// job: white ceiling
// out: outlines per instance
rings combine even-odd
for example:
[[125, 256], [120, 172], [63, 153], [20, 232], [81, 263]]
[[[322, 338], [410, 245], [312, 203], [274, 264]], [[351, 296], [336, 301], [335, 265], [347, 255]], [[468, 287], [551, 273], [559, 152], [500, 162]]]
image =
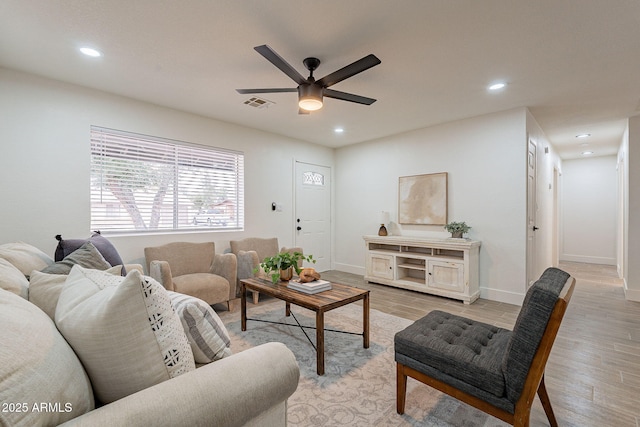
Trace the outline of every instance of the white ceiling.
[[[628, 117], [640, 114], [640, 2], [633, 0], [400, 0], [320, 0], [133, 0], [0, 0], [0, 65], [282, 135], [332, 147], [338, 147], [460, 119], [518, 107], [528, 107], [563, 159], [576, 158], [587, 148], [599, 155], [616, 154]], [[302, 59], [314, 55], [323, 61], [314, 77], [320, 78], [372, 52], [382, 63], [331, 88], [378, 99], [371, 107], [325, 98], [325, 108], [309, 115], [298, 115], [295, 92], [261, 96], [276, 103], [263, 110], [242, 104], [251, 96], [237, 94], [235, 88], [296, 87], [294, 82], [252, 49], [266, 43], [306, 76]], [[99, 59], [86, 58], [76, 50], [83, 45], [93, 46], [105, 54]], [[499, 79], [508, 82], [507, 89], [490, 94], [485, 87]], [[591, 133], [587, 141], [574, 138], [578, 133]], [[344, 134], [334, 134], [336, 125], [345, 128]]]

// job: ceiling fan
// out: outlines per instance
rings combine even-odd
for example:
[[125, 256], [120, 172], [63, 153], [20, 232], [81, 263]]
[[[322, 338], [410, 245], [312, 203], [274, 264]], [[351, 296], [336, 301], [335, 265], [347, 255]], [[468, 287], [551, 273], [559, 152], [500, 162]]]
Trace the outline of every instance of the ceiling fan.
[[300, 108], [299, 113], [304, 114], [320, 109], [323, 105], [323, 97], [327, 97], [366, 105], [370, 105], [377, 100], [331, 89], [329, 87], [381, 63], [375, 55], [370, 54], [318, 80], [313, 77], [313, 73], [320, 64], [320, 59], [313, 57], [309, 57], [303, 60], [303, 63], [310, 73], [309, 77], [305, 79], [302, 75], [271, 48], [266, 44], [253, 48], [259, 53], [298, 84], [297, 88], [273, 88], [251, 89], [236, 89], [238, 93], [243, 94], [298, 92], [298, 104]]

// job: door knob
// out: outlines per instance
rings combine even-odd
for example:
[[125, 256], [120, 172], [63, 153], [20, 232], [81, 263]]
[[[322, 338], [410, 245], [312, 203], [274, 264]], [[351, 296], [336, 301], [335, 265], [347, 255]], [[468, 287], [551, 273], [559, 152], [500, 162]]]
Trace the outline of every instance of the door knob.
[[540, 228], [534, 225], [533, 227], [533, 231], [535, 231], [539, 229]]
[[299, 226], [298, 225], [296, 229], [299, 231], [303, 229]]

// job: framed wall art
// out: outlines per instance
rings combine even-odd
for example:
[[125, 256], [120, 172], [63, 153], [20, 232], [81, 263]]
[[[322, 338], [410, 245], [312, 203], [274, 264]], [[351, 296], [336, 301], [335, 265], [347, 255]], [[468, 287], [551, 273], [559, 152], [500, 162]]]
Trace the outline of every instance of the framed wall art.
[[399, 224], [442, 225], [447, 224], [448, 189], [447, 185], [448, 173], [438, 173], [399, 177]]

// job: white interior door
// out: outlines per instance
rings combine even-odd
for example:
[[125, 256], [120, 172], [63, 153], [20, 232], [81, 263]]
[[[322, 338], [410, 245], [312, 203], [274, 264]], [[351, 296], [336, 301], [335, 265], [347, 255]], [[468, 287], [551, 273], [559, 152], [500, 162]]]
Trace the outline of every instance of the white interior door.
[[317, 261], [315, 265], [310, 265], [320, 272], [330, 270], [331, 266], [330, 260], [331, 236], [331, 171], [329, 167], [300, 162], [296, 162], [295, 169], [296, 194], [295, 225], [295, 238], [296, 246], [302, 247], [305, 254], [312, 254]]
[[527, 190], [527, 258], [526, 262], [527, 278], [527, 288], [533, 284], [537, 278], [536, 251], [536, 230], [538, 229], [536, 225], [537, 206], [536, 183], [536, 163], [537, 159], [536, 144], [529, 139], [528, 146]]

